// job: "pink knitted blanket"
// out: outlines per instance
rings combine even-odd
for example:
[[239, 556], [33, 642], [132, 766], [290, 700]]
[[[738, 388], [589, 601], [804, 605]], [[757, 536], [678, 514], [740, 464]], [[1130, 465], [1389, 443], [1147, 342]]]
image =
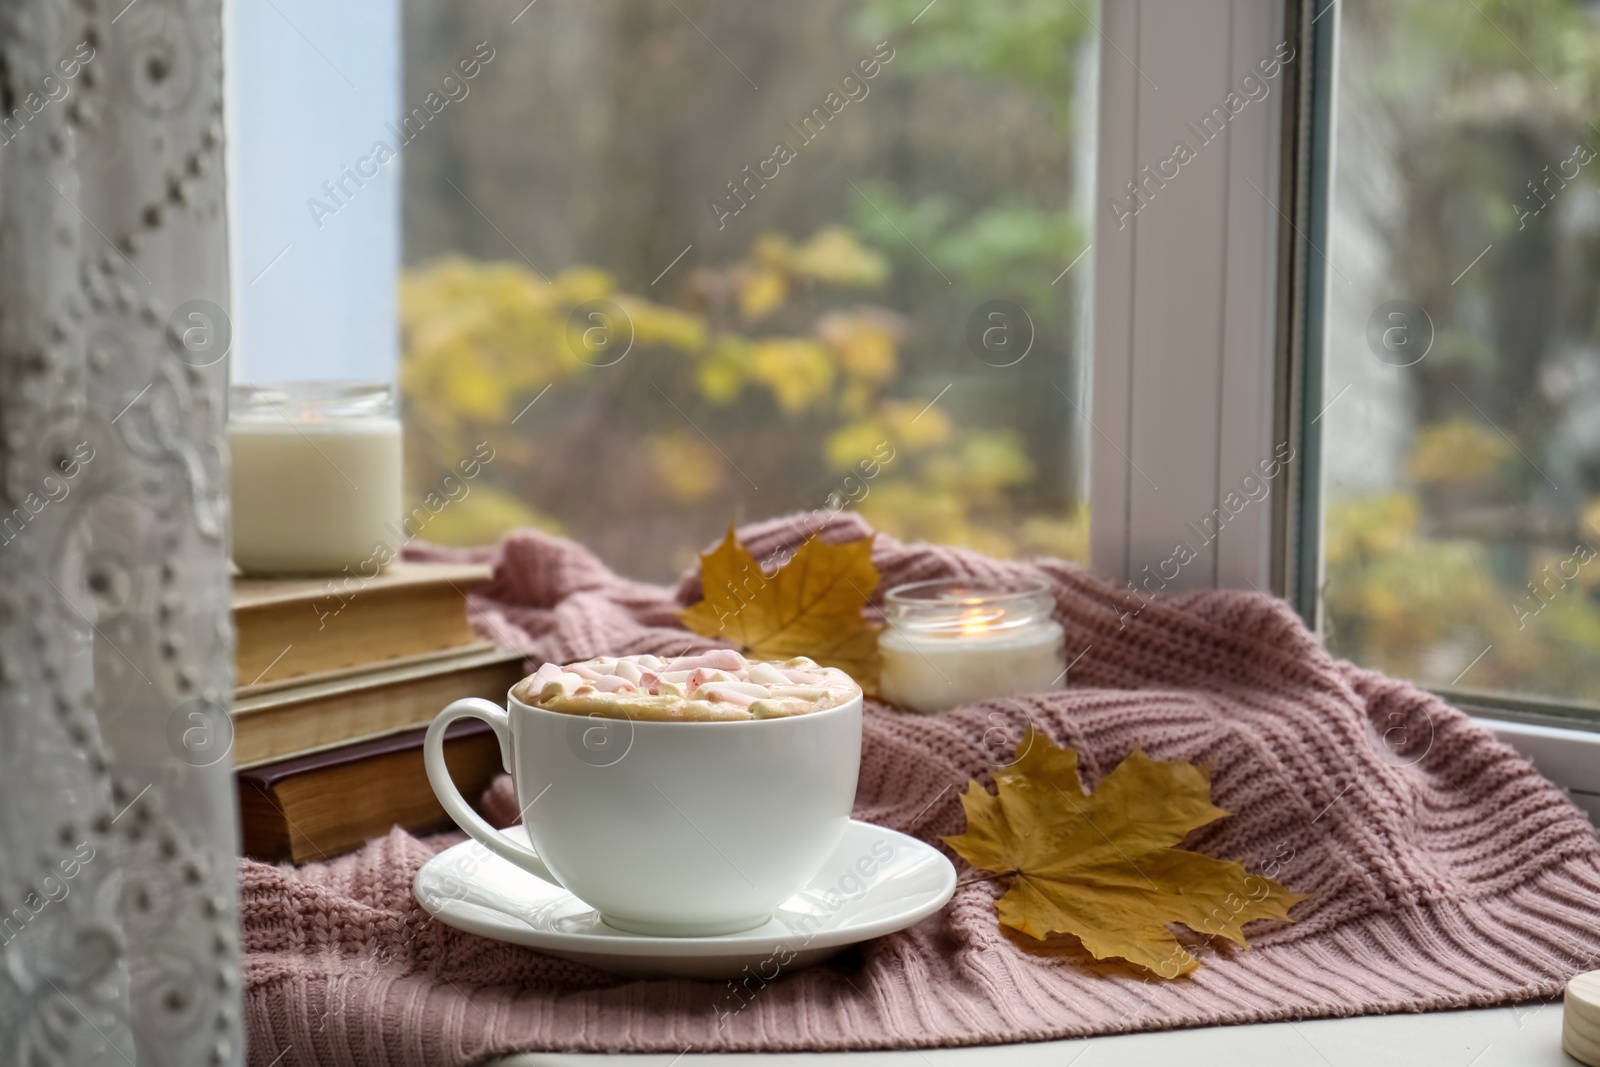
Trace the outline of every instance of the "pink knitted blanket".
[[[1179, 981], [1157, 982], [1129, 967], [1091, 961], [1070, 937], [1040, 948], [998, 928], [993, 881], [965, 886], [939, 915], [814, 968], [779, 977], [741, 1008], [723, 984], [683, 980], [629, 981], [447, 928], [420, 911], [409, 886], [420, 864], [459, 836], [419, 840], [397, 830], [348, 857], [296, 869], [241, 861], [245, 992], [252, 1064], [461, 1066], [513, 1051], [702, 1051], [864, 1049], [1013, 1042], [1156, 1028], [1487, 1005], [1556, 994], [1570, 975], [1600, 964], [1600, 850], [1585, 818], [1527, 763], [1455, 710], [1412, 686], [1332, 659], [1281, 601], [1234, 591], [1192, 593], [1148, 602], [1066, 562], [1007, 563], [959, 550], [899, 543], [880, 534], [874, 553], [886, 585], [931, 577], [1043, 576], [1051, 585], [1074, 665], [1066, 691], [1004, 699], [925, 718], [868, 706], [856, 816], [932, 841], [963, 830], [958, 790], [992, 764], [996, 731], [1029, 720], [1058, 743], [1078, 748], [1086, 784], [1092, 785], [1140, 743], [1155, 758], [1211, 762], [1216, 802], [1235, 814], [1194, 834], [1187, 846], [1247, 864], [1312, 897], [1294, 909], [1295, 924], [1252, 924], [1252, 950], [1189, 938], [1204, 967]], [[698, 576], [687, 576], [676, 591], [620, 579], [577, 544], [525, 531], [493, 550], [496, 576], [473, 595], [483, 633], [539, 659], [570, 661], [609, 652], [673, 654], [709, 645], [679, 627], [673, 609], [698, 598]], [[758, 559], [805, 536], [797, 522], [779, 519], [740, 531]], [[856, 516], [832, 519], [822, 536], [839, 542], [871, 533]], [[504, 781], [489, 799], [505, 810]]]

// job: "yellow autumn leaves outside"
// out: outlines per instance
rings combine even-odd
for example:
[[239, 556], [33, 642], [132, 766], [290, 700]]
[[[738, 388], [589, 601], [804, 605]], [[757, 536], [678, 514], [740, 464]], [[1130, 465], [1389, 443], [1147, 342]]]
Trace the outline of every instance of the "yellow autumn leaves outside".
[[[1600, 566], [1575, 566], [1571, 558], [1575, 543], [1600, 544], [1600, 498], [1592, 499], [1579, 517], [1573, 542], [1532, 548], [1523, 560], [1501, 543], [1441, 532], [1437, 515], [1448, 508], [1493, 515], [1508, 474], [1526, 461], [1503, 435], [1477, 418], [1461, 416], [1417, 428], [1404, 466], [1413, 489], [1332, 496], [1325, 507], [1326, 640], [1332, 652], [1395, 675], [1434, 683], [1455, 679], [1469, 688], [1568, 694], [1600, 703], [1591, 650], [1600, 646], [1600, 617], [1593, 600], [1600, 592]], [[1488, 645], [1494, 650], [1465, 674], [1461, 670]]]
[[[401, 384], [406, 411], [408, 468], [413, 484], [428, 484], [484, 436], [502, 441], [513, 417], [524, 420], [490, 476], [430, 529], [430, 536], [452, 543], [486, 542], [520, 523], [583, 536], [573, 496], [525, 489], [523, 475], [570, 449], [561, 462], [599, 462], [588, 449], [558, 438], [555, 428], [579, 424], [587, 407], [607, 399], [609, 463], [595, 477], [630, 480], [641, 511], [715, 505], [746, 488], [731, 465], [723, 433], [704, 434], [652, 393], [617, 422], [617, 384], [574, 355], [568, 335], [572, 310], [589, 301], [610, 300], [625, 312], [635, 332], [627, 372], [637, 382], [655, 382], [683, 408], [696, 402], [731, 411], [765, 395], [784, 424], [765, 427], [763, 449], [797, 453], [812, 475], [844, 477], [882, 441], [891, 441], [898, 457], [856, 505], [877, 527], [902, 538], [965, 545], [1001, 555], [1051, 554], [1083, 559], [1087, 548], [1087, 512], [1039, 515], [1017, 505], [1015, 494], [1032, 483], [1036, 474], [1020, 435], [1004, 419], [960, 429], [930, 396], [901, 396], [905, 345], [912, 339], [908, 321], [873, 299], [889, 279], [889, 263], [846, 228], [829, 226], [799, 241], [779, 233], [761, 234], [738, 261], [683, 271], [669, 304], [626, 292], [607, 272], [583, 266], [542, 278], [524, 264], [449, 258], [407, 271], [400, 285], [403, 353]], [[775, 512], [800, 506], [771, 495]], [[538, 396], [531, 414], [518, 416]]]

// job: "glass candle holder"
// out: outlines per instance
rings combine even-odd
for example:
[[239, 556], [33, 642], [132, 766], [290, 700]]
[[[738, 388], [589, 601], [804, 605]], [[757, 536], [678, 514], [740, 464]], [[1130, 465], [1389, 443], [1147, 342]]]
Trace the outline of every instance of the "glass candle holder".
[[394, 532], [401, 510], [401, 431], [393, 388], [383, 383], [300, 382], [232, 386], [227, 431], [231, 455], [232, 545], [234, 563], [248, 575], [333, 574], [386, 561], [399, 551]]
[[1065, 675], [1064, 630], [1050, 617], [1054, 602], [1044, 582], [992, 585], [940, 579], [897, 586], [885, 594], [884, 609], [887, 625], [880, 635], [880, 689], [884, 699], [910, 711], [929, 713], [1008, 694], [1060, 688]]

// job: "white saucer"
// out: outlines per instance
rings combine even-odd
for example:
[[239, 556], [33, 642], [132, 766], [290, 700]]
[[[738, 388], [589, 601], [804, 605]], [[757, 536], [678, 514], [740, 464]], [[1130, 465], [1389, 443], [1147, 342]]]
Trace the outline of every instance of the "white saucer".
[[[817, 875], [781, 906], [767, 924], [741, 933], [704, 937], [660, 937], [624, 932], [604, 924], [598, 913], [569, 892], [521, 870], [469, 839], [428, 860], [413, 880], [414, 893], [426, 911], [450, 926], [489, 938], [533, 947], [549, 954], [631, 977], [678, 976], [708, 979], [735, 977], [746, 967], [789, 970], [824, 960], [847, 946], [909, 927], [943, 907], [955, 890], [957, 872], [938, 850], [904, 834], [852, 819], [836, 851]], [[526, 834], [520, 826], [501, 832], [526, 846]]]

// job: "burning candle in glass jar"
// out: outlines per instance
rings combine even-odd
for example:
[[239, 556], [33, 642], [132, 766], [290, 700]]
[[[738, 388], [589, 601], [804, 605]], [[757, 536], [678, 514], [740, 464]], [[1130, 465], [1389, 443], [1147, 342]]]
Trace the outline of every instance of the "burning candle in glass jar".
[[883, 698], [907, 710], [929, 713], [1008, 694], [1059, 689], [1065, 676], [1064, 631], [1050, 616], [1053, 601], [1043, 581], [984, 585], [941, 579], [899, 586], [888, 591], [883, 604], [887, 625], [879, 640], [881, 659], [880, 686]]
[[233, 386], [231, 390], [227, 434], [231, 457], [232, 546], [234, 562], [247, 574], [333, 574], [371, 560], [378, 545], [395, 545], [393, 529], [401, 510], [401, 431], [391, 385], [332, 381]]

